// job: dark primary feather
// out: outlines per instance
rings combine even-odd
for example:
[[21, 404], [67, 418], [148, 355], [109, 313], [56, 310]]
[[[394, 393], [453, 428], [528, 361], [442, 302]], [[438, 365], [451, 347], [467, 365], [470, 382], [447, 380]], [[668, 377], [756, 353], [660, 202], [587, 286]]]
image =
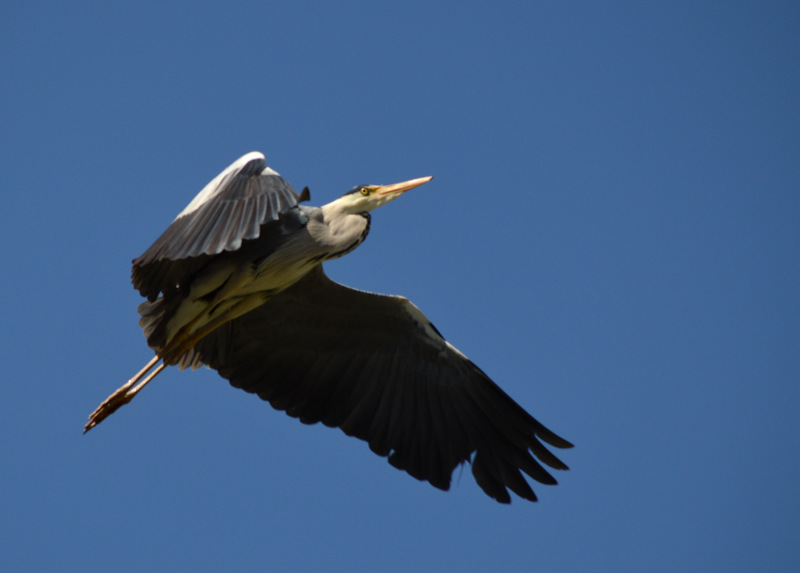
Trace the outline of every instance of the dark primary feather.
[[207, 263], [211, 257], [225, 251], [234, 251], [240, 248], [242, 241], [258, 238], [262, 224], [278, 219], [279, 215], [297, 204], [300, 197], [287, 181], [267, 167], [263, 154], [254, 152], [246, 155], [230, 166], [204, 188], [187, 209], [182, 212], [148, 250], [133, 261], [132, 281], [135, 288], [152, 302], [160, 292], [168, 292]]
[[443, 490], [449, 489], [452, 472], [458, 464], [472, 460], [472, 470], [478, 484], [495, 500], [510, 502], [508, 488], [529, 501], [537, 499], [521, 472], [544, 484], [556, 483], [540, 462], [559, 470], [567, 467], [543, 446], [542, 441], [561, 449], [572, 445], [545, 428], [507, 395], [468, 359], [444, 342], [420, 312], [405, 299], [354, 290], [329, 280], [320, 265], [302, 280], [253, 311], [230, 322], [200, 341], [195, 348], [201, 360], [236, 386], [257, 395], [304, 423], [322, 422], [368, 442], [371, 449], [396, 467]]

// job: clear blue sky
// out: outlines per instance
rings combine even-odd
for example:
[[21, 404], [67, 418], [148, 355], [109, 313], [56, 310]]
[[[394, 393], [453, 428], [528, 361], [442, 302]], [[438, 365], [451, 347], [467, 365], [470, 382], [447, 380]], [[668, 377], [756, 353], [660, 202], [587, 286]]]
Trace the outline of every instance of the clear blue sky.
[[[619, 571], [800, 571], [800, 451], [800, 8], [789, 2], [425, 2], [11, 3], [0, 20], [2, 194], [3, 399], [0, 403], [0, 555], [8, 571]], [[136, 400], [85, 437], [80, 433], [88, 412], [151, 357], [137, 324], [138, 297], [129, 283], [130, 260], [144, 251], [203, 185], [239, 155], [256, 149], [298, 189], [309, 185], [314, 205], [328, 202], [356, 184], [392, 182], [432, 174], [436, 180], [375, 212], [368, 242], [327, 271], [349, 286], [407, 295], [458, 346], [538, 419], [574, 443], [558, 487], [537, 487], [541, 502], [501, 506], [483, 495], [466, 467], [446, 494], [403, 474], [336, 429], [303, 426], [250, 395], [232, 389], [212, 371], [166, 372]]]

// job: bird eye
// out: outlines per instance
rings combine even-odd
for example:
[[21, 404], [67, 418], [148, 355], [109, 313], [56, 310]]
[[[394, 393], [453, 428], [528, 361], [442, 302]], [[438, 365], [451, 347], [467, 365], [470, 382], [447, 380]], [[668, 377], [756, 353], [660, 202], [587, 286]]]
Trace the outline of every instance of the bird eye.
[[370, 195], [370, 191], [368, 187], [362, 187], [360, 190], [361, 195], [366, 196]]

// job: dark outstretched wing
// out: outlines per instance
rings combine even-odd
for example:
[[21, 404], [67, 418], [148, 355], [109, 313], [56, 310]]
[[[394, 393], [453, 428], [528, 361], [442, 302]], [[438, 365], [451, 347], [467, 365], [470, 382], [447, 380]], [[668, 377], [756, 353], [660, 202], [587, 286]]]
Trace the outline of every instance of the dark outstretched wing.
[[568, 469], [539, 440], [561, 449], [572, 446], [533, 418], [452, 345], [445, 341], [418, 308], [403, 297], [379, 295], [351, 289], [329, 280], [320, 266], [292, 287], [256, 309], [213, 332], [195, 347], [204, 363], [219, 371], [234, 386], [256, 394], [305, 423], [322, 422], [368, 442], [374, 453], [389, 457], [390, 464], [447, 491], [454, 468], [476, 452], [471, 469], [479, 486], [491, 497], [505, 503], [511, 500], [506, 487], [529, 501], [537, 499], [521, 472], [544, 484], [557, 483], [538, 461], [556, 469]]
[[159, 293], [173, 288], [183, 278], [207, 262], [207, 257], [226, 251], [234, 251], [240, 248], [243, 240], [259, 238], [260, 226], [279, 217], [281, 213], [296, 205], [300, 197], [287, 181], [267, 166], [263, 153], [251, 152], [238, 159], [210, 182], [191, 202], [147, 251], [133, 261], [132, 279], [134, 286], [143, 295], [154, 301]]

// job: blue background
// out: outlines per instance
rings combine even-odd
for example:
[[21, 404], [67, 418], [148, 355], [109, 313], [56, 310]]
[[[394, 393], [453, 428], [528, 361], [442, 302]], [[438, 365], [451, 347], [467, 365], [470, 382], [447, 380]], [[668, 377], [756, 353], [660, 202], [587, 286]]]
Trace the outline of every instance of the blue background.
[[[426, 2], [14, 3], [0, 17], [2, 204], [3, 397], [0, 403], [0, 555], [13, 571], [367, 571], [787, 571], [800, 569], [800, 451], [800, 187], [800, 10], [794, 2]], [[374, 213], [371, 237], [357, 251], [326, 266], [331, 277], [355, 287], [407, 295], [458, 346], [538, 419], [577, 445], [561, 457], [571, 466], [556, 487], [537, 486], [540, 503], [496, 504], [482, 493], [465, 467], [446, 494], [406, 476], [339, 431], [302, 425], [222, 381], [213, 371], [167, 371], [132, 403], [85, 437], [80, 433], [88, 412], [151, 357], [137, 325], [138, 296], [129, 285], [130, 260], [144, 251], [202, 186], [239, 155], [256, 149], [298, 189], [310, 185], [313, 205], [326, 203], [358, 183], [387, 183], [432, 174], [436, 180]]]

